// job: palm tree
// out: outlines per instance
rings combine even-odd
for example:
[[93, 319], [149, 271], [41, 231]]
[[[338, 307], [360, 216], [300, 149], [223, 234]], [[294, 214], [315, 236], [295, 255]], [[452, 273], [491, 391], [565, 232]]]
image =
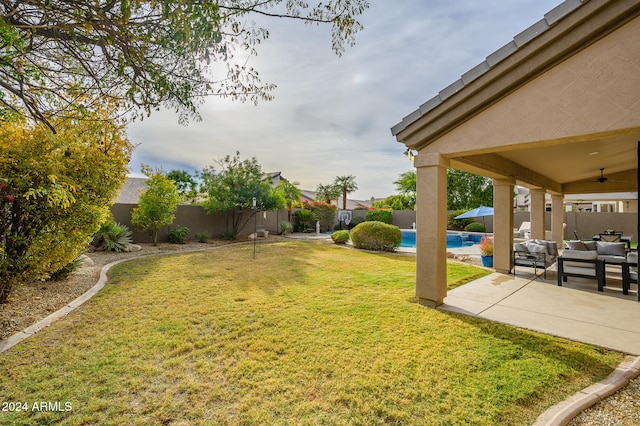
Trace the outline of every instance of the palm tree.
[[292, 218], [292, 209], [299, 201], [301, 197], [301, 191], [295, 186], [299, 183], [296, 182], [292, 183], [285, 180], [281, 180], [275, 189], [281, 193], [284, 199], [288, 214], [288, 221], [291, 222]]
[[357, 185], [355, 181], [355, 176], [351, 175], [346, 175], [344, 176], [339, 176], [335, 178], [333, 185], [341, 189], [342, 193], [343, 201], [343, 210], [346, 210], [346, 204], [347, 194], [354, 191], [358, 189]]
[[332, 200], [337, 200], [340, 195], [341, 189], [333, 184], [323, 185], [325, 184], [319, 184], [316, 189], [316, 201], [322, 200], [331, 205]]

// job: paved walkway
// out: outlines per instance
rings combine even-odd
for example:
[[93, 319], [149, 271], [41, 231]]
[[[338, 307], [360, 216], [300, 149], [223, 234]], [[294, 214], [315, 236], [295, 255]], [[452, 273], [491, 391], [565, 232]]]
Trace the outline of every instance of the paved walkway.
[[554, 269], [548, 270], [546, 281], [541, 277], [533, 278], [532, 271], [522, 267], [517, 276], [495, 273], [450, 291], [440, 309], [479, 317], [607, 348], [633, 355], [640, 355], [640, 305], [634, 293], [624, 297], [620, 290], [620, 280], [614, 277], [607, 277], [607, 287], [603, 293], [597, 292], [594, 280], [569, 277], [569, 282], [560, 287], [556, 283], [556, 274]]

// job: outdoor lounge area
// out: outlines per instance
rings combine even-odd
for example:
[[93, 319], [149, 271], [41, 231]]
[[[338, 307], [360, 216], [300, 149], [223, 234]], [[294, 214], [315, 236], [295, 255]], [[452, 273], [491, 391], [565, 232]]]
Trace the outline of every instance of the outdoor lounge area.
[[[493, 186], [494, 270], [506, 275], [532, 258], [514, 260], [514, 238], [552, 240], [561, 244], [575, 228], [565, 229], [565, 195], [635, 193], [636, 199], [629, 211], [637, 215], [638, 170], [640, 131], [640, 65], [635, 59], [640, 56], [640, 0], [622, 2], [595, 0], [590, 2], [565, 1], [473, 68], [401, 119], [390, 131], [404, 147], [417, 152], [414, 162], [417, 172], [417, 227], [423, 233], [422, 242], [441, 241], [446, 237], [447, 169], [452, 168], [491, 178]], [[436, 307], [444, 303], [447, 293], [445, 277], [446, 250], [422, 250], [418, 247], [416, 293], [423, 306]], [[602, 277], [601, 288], [607, 293], [609, 277], [578, 264], [578, 259], [566, 264], [564, 260], [540, 259], [534, 263], [534, 272], [539, 266], [548, 272], [562, 264], [560, 284], [566, 286], [579, 277], [597, 285], [593, 276]], [[514, 226], [514, 189], [516, 185], [529, 188], [530, 228]], [[628, 246], [637, 241], [638, 229], [626, 235], [610, 236], [602, 229], [597, 239], [618, 238]], [[629, 268], [629, 289], [632, 285], [634, 271]], [[620, 274], [626, 259], [619, 259]]]
[[[640, 311], [634, 294], [623, 295], [622, 272], [611, 271], [607, 272], [606, 285], [600, 293], [596, 279], [572, 276], [562, 286], [558, 286], [556, 264], [548, 268], [546, 279], [539, 270], [537, 276], [533, 274], [533, 269], [520, 273], [516, 276], [495, 273], [450, 291], [439, 309], [496, 321], [593, 344], [636, 355], [640, 355], [640, 331], [637, 326], [640, 319]], [[633, 291], [638, 288], [634, 284]]]

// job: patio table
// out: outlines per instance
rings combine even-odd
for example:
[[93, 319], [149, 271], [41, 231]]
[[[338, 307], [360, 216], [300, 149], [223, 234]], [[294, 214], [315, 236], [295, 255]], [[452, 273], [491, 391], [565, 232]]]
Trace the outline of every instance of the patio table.
[[[630, 249], [631, 247], [631, 236], [626, 236], [620, 235], [620, 240], [621, 242], [625, 242], [626, 244], [627, 249]], [[594, 235], [592, 238], [593, 241], [600, 241], [601, 239], [600, 235], [598, 234], [599, 235]]]

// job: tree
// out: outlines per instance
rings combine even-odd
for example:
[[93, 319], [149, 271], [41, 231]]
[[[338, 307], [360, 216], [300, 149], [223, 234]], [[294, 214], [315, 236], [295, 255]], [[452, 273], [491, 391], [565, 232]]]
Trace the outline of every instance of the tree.
[[283, 179], [276, 187], [276, 189], [282, 197], [284, 199], [288, 214], [288, 221], [291, 222], [292, 218], [292, 208], [300, 201], [301, 195], [300, 190], [296, 187], [297, 183], [292, 183]]
[[335, 223], [336, 219], [336, 206], [330, 204], [319, 201], [315, 201], [310, 203], [305, 203], [304, 209], [314, 212], [315, 220], [319, 221], [321, 231], [331, 231]]
[[174, 184], [167, 176], [164, 172], [157, 170], [154, 172], [148, 165], [142, 165], [142, 172], [149, 178], [146, 182], [148, 188], [141, 195], [137, 207], [133, 209], [131, 222], [133, 226], [143, 231], [150, 231], [154, 246], [157, 245], [157, 239], [158, 231], [164, 226], [171, 225], [175, 218], [175, 212], [181, 200], [178, 190]]
[[[447, 169], [447, 208], [450, 210], [468, 210], [482, 205], [489, 206], [493, 206], [493, 189], [490, 179], [455, 169]], [[393, 182], [401, 195], [410, 197], [414, 206], [416, 197], [416, 172], [412, 170], [401, 174], [397, 180]], [[385, 204], [391, 207], [391, 203], [398, 202], [398, 199], [394, 199]]]
[[166, 174], [166, 177], [173, 182], [179, 193], [183, 201], [187, 201], [189, 199], [194, 199], [197, 194], [197, 183], [193, 176], [189, 172], [182, 170], [172, 170]]
[[408, 195], [398, 194], [387, 197], [385, 200], [372, 203], [372, 207], [385, 209], [386, 208], [394, 210], [413, 210], [415, 207], [415, 199]]
[[409, 202], [405, 205], [412, 206], [408, 209], [412, 209], [415, 205], [416, 199], [416, 174], [415, 170], [411, 170], [400, 174], [399, 179], [393, 182], [401, 195], [409, 197]]
[[316, 200], [320, 201], [324, 201], [329, 204], [334, 200], [338, 199], [341, 193], [341, 189], [333, 184], [318, 184], [316, 191]]
[[357, 185], [355, 181], [355, 176], [351, 175], [347, 175], [343, 176], [339, 176], [334, 179], [333, 185], [341, 189], [343, 200], [343, 211], [346, 207], [347, 194], [357, 190], [358, 189]]
[[[260, 210], [273, 210], [285, 207], [285, 201], [281, 194], [273, 189], [269, 183], [262, 180], [263, 172], [255, 157], [251, 159], [241, 160], [238, 151], [234, 157], [228, 156], [217, 162], [221, 169], [217, 170], [212, 166], [205, 168], [201, 173], [203, 192], [207, 194], [207, 199], [202, 204], [207, 213], [227, 213], [227, 224], [226, 237], [231, 238], [236, 238], [241, 229], [246, 225], [250, 218]], [[253, 201], [255, 197], [257, 209], [253, 209]]]
[[41, 126], [28, 125], [24, 119], [0, 115], [0, 218], [0, 303], [5, 302], [12, 288], [19, 282], [31, 279], [48, 277], [73, 261], [109, 216], [109, 209], [125, 180], [132, 147], [126, 138], [124, 129], [105, 120], [105, 115], [87, 113], [86, 120], [72, 119], [54, 122], [58, 130], [57, 136]]
[[447, 169], [447, 205], [449, 210], [468, 210], [482, 205], [489, 206], [493, 206], [493, 187], [490, 179], [485, 177], [454, 169]]
[[140, 117], [163, 105], [178, 112], [182, 122], [197, 116], [197, 105], [205, 96], [214, 95], [254, 101], [270, 99], [273, 85], [261, 82], [257, 70], [247, 66], [247, 55], [256, 55], [256, 45], [268, 37], [268, 31], [251, 21], [252, 16], [295, 19], [310, 23], [332, 25], [332, 48], [339, 55], [343, 52], [345, 44], [353, 46], [355, 34], [363, 28], [356, 19], [368, 6], [367, 0], [334, 0], [310, 5], [302, 1], [266, 0], [226, 0], [212, 1], [190, 0], [99, 0], [88, 2], [65, 0], [37, 1], [17, 0], [0, 3], [0, 103], [6, 108], [17, 111], [24, 109], [30, 116], [54, 129], [50, 116], [64, 116], [107, 103]]

